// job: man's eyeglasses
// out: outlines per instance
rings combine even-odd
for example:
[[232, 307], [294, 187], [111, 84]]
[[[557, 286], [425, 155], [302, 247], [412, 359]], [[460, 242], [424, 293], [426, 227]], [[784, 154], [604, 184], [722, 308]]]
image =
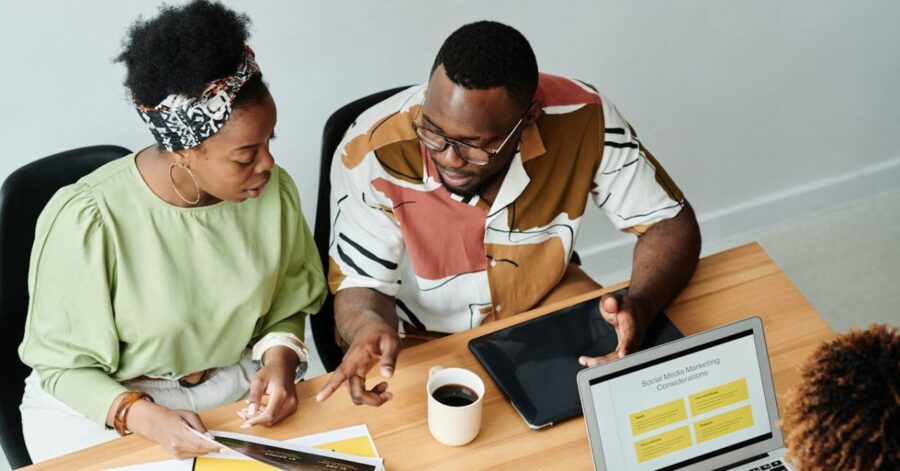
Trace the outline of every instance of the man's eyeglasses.
[[463, 142], [458, 141], [418, 124], [419, 115], [424, 104], [424, 98], [412, 123], [412, 126], [419, 140], [429, 149], [435, 152], [442, 152], [446, 149], [448, 145], [452, 147], [456, 155], [466, 162], [476, 165], [481, 166], [487, 165], [492, 157], [498, 154], [508, 142], [523, 122], [524, 118], [524, 112], [514, 127], [503, 141], [496, 149], [487, 149], [483, 147], [474, 146]]

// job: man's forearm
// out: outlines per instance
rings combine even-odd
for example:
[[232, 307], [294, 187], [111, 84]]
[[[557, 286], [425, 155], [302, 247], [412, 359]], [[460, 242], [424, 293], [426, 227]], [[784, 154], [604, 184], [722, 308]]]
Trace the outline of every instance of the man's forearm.
[[648, 315], [653, 316], [670, 303], [689, 281], [695, 270], [699, 256], [701, 243], [699, 230], [694, 212], [689, 204], [685, 203], [684, 207], [676, 217], [657, 223], [639, 238], [634, 251], [632, 277], [628, 295], [644, 304], [648, 311]]
[[346, 342], [351, 343], [356, 334], [361, 328], [374, 322], [383, 322], [395, 330], [398, 328], [398, 318], [396, 314], [395, 302], [394, 298], [381, 293], [376, 290], [368, 288], [349, 288], [340, 291], [335, 295], [334, 306], [336, 328]]

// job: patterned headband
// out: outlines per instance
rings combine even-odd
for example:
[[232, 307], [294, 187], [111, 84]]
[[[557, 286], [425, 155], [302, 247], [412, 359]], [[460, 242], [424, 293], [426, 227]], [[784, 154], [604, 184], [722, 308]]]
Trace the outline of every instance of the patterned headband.
[[260, 73], [253, 51], [247, 46], [237, 70], [234, 74], [212, 81], [198, 98], [174, 94], [168, 96], [153, 108], [135, 102], [136, 109], [158, 142], [169, 151], [181, 150], [195, 147], [218, 131], [228, 119], [232, 110], [232, 104], [242, 86], [253, 76]]

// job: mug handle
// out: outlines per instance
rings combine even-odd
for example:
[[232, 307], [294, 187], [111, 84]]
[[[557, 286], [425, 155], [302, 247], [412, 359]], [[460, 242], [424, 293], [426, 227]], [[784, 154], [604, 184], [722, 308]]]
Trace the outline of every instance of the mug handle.
[[435, 365], [429, 369], [428, 377], [430, 378], [434, 376], [435, 374], [444, 369], [443, 367], [439, 365]]

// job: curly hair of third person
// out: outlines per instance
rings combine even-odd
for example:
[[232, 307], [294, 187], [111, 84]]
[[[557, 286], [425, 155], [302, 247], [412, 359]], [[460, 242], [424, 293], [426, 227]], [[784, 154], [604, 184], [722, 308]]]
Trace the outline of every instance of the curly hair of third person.
[[900, 470], [900, 330], [882, 325], [874, 325], [864, 331], [854, 330], [820, 346], [803, 367], [801, 385], [790, 395], [783, 419], [787, 435], [786, 440], [792, 458], [802, 470], [836, 469], [859, 470]]

